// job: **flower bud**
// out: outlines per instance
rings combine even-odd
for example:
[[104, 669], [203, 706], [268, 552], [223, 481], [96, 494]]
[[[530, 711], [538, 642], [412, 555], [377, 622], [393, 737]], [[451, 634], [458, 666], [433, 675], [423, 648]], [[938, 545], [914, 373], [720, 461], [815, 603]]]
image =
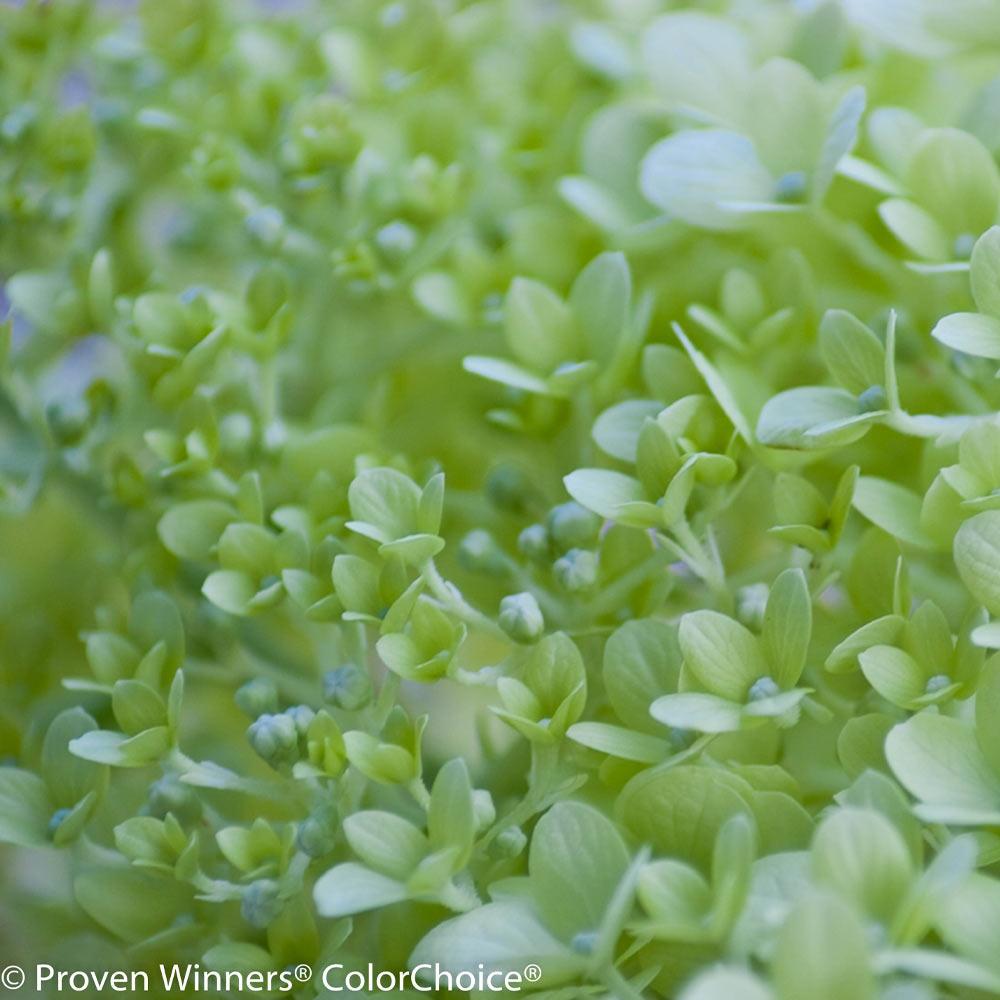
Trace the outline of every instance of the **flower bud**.
[[297, 705], [289, 708], [285, 714], [291, 718], [295, 726], [298, 736], [303, 739], [306, 737], [309, 727], [315, 716], [314, 710], [305, 705]]
[[761, 627], [769, 594], [769, 587], [763, 583], [755, 583], [740, 588], [737, 594], [736, 613], [738, 620], [749, 628], [756, 630]]
[[501, 831], [493, 842], [491, 853], [502, 859], [514, 859], [522, 853], [527, 845], [528, 839], [523, 830], [518, 826], [510, 826]]
[[289, 713], [280, 714], [263, 714], [247, 729], [247, 737], [252, 747], [259, 756], [274, 767], [293, 764], [299, 757], [299, 732], [294, 719]]
[[473, 810], [476, 833], [481, 833], [490, 827], [496, 820], [496, 810], [492, 796], [487, 789], [474, 789], [472, 793]]
[[570, 549], [587, 547], [594, 544], [597, 540], [602, 521], [598, 516], [574, 501], [570, 501], [552, 508], [548, 515], [547, 522], [549, 535], [558, 550], [564, 552]]
[[518, 549], [522, 554], [533, 561], [541, 563], [547, 561], [550, 555], [549, 535], [544, 525], [540, 524], [532, 524], [521, 531], [517, 540]]
[[337, 845], [339, 817], [335, 806], [325, 805], [320, 807], [299, 825], [297, 835], [297, 843], [302, 852], [312, 858], [321, 858], [332, 852]]
[[553, 570], [556, 578], [561, 587], [571, 593], [577, 593], [590, 589], [596, 584], [598, 573], [598, 563], [596, 554], [589, 550], [575, 548], [570, 550], [554, 564]]
[[283, 908], [283, 902], [280, 897], [280, 886], [274, 879], [261, 879], [250, 884], [244, 891], [241, 907], [242, 916], [251, 926], [261, 929], [267, 928], [277, 917]]
[[324, 677], [324, 693], [326, 700], [346, 711], [356, 711], [364, 707], [371, 699], [373, 691], [369, 674], [353, 663], [348, 663], [327, 672]]
[[467, 571], [491, 575], [503, 573], [506, 568], [506, 562], [503, 553], [490, 533], [481, 529], [469, 532], [462, 540], [458, 552], [459, 562]]
[[525, 472], [517, 466], [509, 464], [495, 466], [488, 474], [485, 485], [485, 491], [488, 498], [498, 509], [514, 513], [521, 513], [527, 508], [533, 492], [531, 482]]
[[238, 707], [251, 719], [255, 719], [262, 715], [276, 713], [278, 709], [278, 693], [276, 685], [270, 679], [261, 677], [252, 679], [241, 686], [235, 693], [235, 700]]
[[395, 220], [381, 227], [374, 235], [374, 242], [382, 257], [390, 263], [399, 263], [406, 259], [413, 251], [416, 246], [418, 239], [417, 231], [409, 224], [399, 220]]
[[886, 391], [881, 385], [873, 385], [858, 395], [857, 399], [859, 412], [864, 413], [872, 412], [884, 409], [888, 406]]
[[72, 810], [68, 808], [60, 808], [53, 813], [48, 822], [46, 830], [46, 834], [50, 840], [54, 839], [58, 831], [62, 824], [70, 814]]
[[538, 640], [544, 632], [544, 618], [535, 596], [528, 591], [504, 597], [500, 604], [498, 620], [500, 626], [509, 637], [519, 643], [529, 644]]

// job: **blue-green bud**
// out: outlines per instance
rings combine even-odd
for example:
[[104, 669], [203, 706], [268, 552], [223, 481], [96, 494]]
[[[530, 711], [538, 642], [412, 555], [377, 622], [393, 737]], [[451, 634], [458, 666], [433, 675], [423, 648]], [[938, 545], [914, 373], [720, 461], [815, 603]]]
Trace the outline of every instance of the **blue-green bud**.
[[857, 398], [859, 411], [862, 413], [873, 412], [887, 408], [887, 395], [885, 389], [880, 385], [873, 385], [859, 394]]
[[60, 808], [52, 814], [47, 825], [46, 834], [50, 840], [54, 839], [61, 825], [70, 814], [72, 810], [68, 808]]
[[954, 257], [958, 260], [968, 260], [971, 256], [977, 240], [977, 236], [972, 233], [963, 233], [955, 238], [952, 249]]
[[537, 641], [544, 633], [544, 617], [536, 599], [529, 591], [503, 597], [500, 603], [498, 622], [500, 626], [509, 637], [519, 643], [529, 644]]
[[602, 522], [598, 516], [574, 501], [570, 501], [551, 509], [547, 518], [548, 532], [551, 539], [559, 551], [565, 552], [571, 549], [588, 547], [596, 542]]
[[302, 740], [306, 737], [309, 727], [315, 716], [314, 710], [305, 705], [297, 705], [289, 708], [285, 714], [291, 718], [295, 726], [298, 735]]
[[506, 571], [506, 561], [503, 553], [490, 533], [480, 528], [468, 533], [461, 541], [458, 551], [459, 562], [467, 571], [495, 576]]
[[737, 594], [737, 605], [736, 609], [737, 617], [741, 623], [754, 630], [758, 630], [762, 624], [770, 589], [763, 583], [755, 583], [740, 588]]
[[485, 485], [485, 492], [491, 502], [499, 509], [513, 513], [521, 513], [529, 506], [533, 490], [530, 479], [520, 467], [509, 464], [495, 466], [488, 474]]
[[524, 556], [536, 562], [541, 563], [548, 561], [550, 554], [550, 540], [546, 527], [541, 524], [532, 524], [521, 531], [517, 540], [518, 549]]
[[570, 550], [554, 564], [553, 569], [557, 581], [562, 588], [571, 593], [578, 593], [588, 590], [596, 584], [598, 576], [598, 562], [596, 554], [590, 550], [574, 548]]
[[273, 879], [261, 879], [250, 884], [244, 891], [241, 907], [242, 916], [251, 926], [261, 929], [266, 929], [277, 917], [283, 909], [283, 902], [280, 897], [280, 885]]
[[791, 171], [782, 175], [776, 182], [774, 192], [774, 201], [781, 203], [795, 203], [803, 201], [808, 191], [808, 177], [804, 171]]
[[748, 691], [748, 701], [753, 702], [773, 697], [780, 693], [780, 686], [769, 676], [765, 676], [757, 679]]
[[289, 713], [261, 715], [247, 730], [247, 738], [257, 754], [274, 767], [293, 764], [299, 757], [299, 732], [294, 719]]
[[375, 245], [386, 260], [391, 263], [399, 263], [411, 254], [417, 245], [418, 234], [414, 227], [403, 221], [395, 220], [383, 226], [375, 232], [374, 239]]
[[327, 672], [324, 677], [324, 693], [326, 700], [347, 711], [356, 711], [364, 707], [371, 699], [373, 692], [371, 680], [369, 674], [353, 663], [348, 663]]
[[241, 686], [235, 693], [235, 701], [240, 710], [250, 718], [255, 719], [262, 715], [276, 713], [279, 707], [277, 687], [273, 681], [267, 678], [254, 678]]
[[339, 813], [333, 805], [323, 805], [299, 825], [297, 833], [297, 845], [308, 856], [314, 858], [324, 857], [334, 850], [338, 841]]

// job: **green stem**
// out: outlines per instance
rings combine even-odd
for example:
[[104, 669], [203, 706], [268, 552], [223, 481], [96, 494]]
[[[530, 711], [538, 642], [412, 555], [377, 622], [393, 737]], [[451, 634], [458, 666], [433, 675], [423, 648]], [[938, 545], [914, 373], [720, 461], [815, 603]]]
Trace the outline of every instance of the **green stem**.
[[441, 605], [467, 624], [500, 638], [506, 643], [510, 640], [497, 623], [467, 602], [456, 588], [442, 577], [433, 560], [429, 558], [421, 568], [421, 574], [430, 592]]
[[602, 981], [608, 988], [610, 995], [617, 1000], [644, 1000], [641, 992], [637, 991], [614, 965], [609, 965], [602, 973]]

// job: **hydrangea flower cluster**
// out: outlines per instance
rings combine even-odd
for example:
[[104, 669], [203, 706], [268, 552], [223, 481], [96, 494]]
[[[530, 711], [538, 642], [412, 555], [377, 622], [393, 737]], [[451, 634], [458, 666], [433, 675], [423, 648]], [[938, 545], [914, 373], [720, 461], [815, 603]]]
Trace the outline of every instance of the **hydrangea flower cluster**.
[[[6, 317], [0, 366], [0, 755], [1, 920], [18, 951], [69, 968], [143, 969], [181, 961], [214, 970], [361, 969], [542, 970], [523, 990], [551, 1000], [976, 1000], [1000, 995], [1000, 13], [996, 0], [563, 0], [314, 0], [262, 6], [230, 0], [142, 0], [136, 5], [29, 0], [0, 6], [0, 261]], [[290, 991], [311, 1000], [335, 989], [317, 978]]]

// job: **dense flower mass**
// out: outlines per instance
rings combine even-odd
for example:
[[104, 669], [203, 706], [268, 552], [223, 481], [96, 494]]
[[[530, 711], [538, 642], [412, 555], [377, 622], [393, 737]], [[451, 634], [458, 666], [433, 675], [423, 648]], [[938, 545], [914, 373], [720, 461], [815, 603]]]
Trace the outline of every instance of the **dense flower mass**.
[[1000, 5], [994, 0], [318, 0], [261, 4], [245, 0], [31, 1], [0, 5], [0, 268], [6, 317], [0, 361], [0, 962], [144, 974], [165, 965], [263, 977], [285, 995], [314, 1000], [384, 972], [393, 982], [506, 980], [548, 1000], [978, 1000], [1000, 996], [1000, 145]]

